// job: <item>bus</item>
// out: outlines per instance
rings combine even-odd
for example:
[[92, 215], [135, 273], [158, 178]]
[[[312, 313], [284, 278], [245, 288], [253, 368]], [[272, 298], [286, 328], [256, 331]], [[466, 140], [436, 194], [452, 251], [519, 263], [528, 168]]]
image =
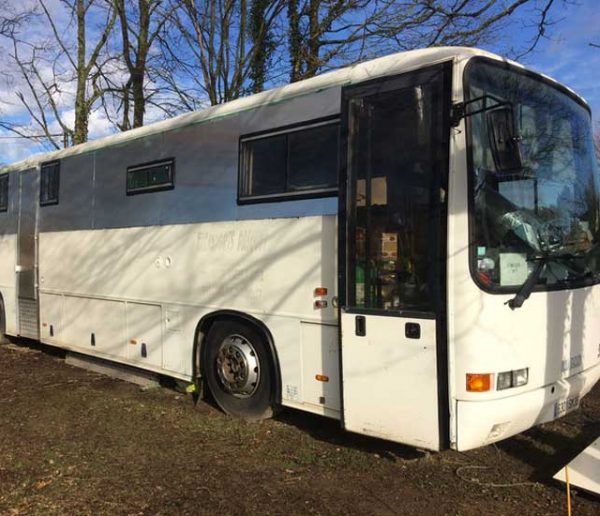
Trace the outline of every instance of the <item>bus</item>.
[[280, 407], [289, 407], [340, 420], [342, 429], [420, 448], [467, 450], [506, 438], [574, 410], [600, 377], [600, 182], [593, 148], [590, 110], [583, 98], [554, 80], [494, 54], [472, 48], [451, 47], [415, 50], [391, 55], [95, 141], [34, 157], [0, 169], [0, 334], [35, 339], [52, 346], [172, 377], [208, 389], [224, 413], [253, 420], [269, 417]]

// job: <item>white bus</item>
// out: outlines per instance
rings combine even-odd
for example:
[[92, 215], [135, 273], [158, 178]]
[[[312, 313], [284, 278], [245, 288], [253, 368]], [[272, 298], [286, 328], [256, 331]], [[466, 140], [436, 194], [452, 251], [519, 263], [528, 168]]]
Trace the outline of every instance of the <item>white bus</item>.
[[0, 334], [37, 339], [46, 344], [160, 373], [207, 387], [225, 413], [252, 419], [267, 417], [280, 405], [339, 419], [344, 429], [432, 450], [449, 447], [463, 451], [502, 439], [573, 410], [600, 377], [600, 183], [593, 151], [590, 109], [581, 97], [551, 79], [489, 53], [471, 48], [437, 48], [396, 54], [111, 137], [29, 159], [0, 169]]

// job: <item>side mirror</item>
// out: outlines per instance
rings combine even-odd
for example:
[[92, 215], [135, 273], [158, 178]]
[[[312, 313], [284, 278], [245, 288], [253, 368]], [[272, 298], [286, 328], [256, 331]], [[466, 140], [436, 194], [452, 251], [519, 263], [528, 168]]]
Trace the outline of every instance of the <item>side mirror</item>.
[[487, 121], [489, 140], [497, 172], [503, 173], [510, 172], [519, 172], [522, 168], [522, 158], [519, 143], [519, 138], [515, 129], [513, 110], [511, 106], [503, 106], [492, 110], [487, 113]]

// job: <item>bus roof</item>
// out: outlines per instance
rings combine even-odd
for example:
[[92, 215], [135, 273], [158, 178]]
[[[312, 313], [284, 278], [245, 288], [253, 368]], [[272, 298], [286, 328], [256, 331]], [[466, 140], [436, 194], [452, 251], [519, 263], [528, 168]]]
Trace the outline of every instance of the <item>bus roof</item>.
[[[112, 146], [116, 146], [134, 140], [229, 116], [261, 106], [273, 104], [340, 85], [348, 85], [388, 75], [398, 74], [450, 59], [465, 60], [475, 56], [484, 56], [522, 66], [492, 53], [480, 49], [467, 47], [437, 47], [402, 52], [360, 63], [300, 81], [197, 111], [183, 114], [173, 118], [149, 124], [139, 128], [118, 133], [82, 144], [60, 150], [38, 154], [26, 159], [0, 168], [0, 173], [11, 171], [20, 171], [32, 168], [43, 162], [61, 159], [70, 156], [84, 154]], [[542, 74], [547, 79], [558, 84], [555, 80]]]

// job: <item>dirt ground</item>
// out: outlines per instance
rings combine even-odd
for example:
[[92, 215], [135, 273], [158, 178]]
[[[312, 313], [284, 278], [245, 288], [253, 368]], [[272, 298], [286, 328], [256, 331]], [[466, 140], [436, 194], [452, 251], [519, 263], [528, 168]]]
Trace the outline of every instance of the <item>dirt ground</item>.
[[[190, 396], [168, 388], [142, 391], [139, 387], [66, 365], [59, 353], [22, 344], [0, 347], [0, 514], [196, 514], [200, 513], [319, 514], [566, 514], [565, 486], [552, 480], [552, 474], [600, 434], [600, 388], [596, 388], [582, 403], [582, 409], [560, 420], [492, 446], [465, 453], [450, 451], [430, 455], [407, 447], [342, 432], [336, 422], [286, 409], [277, 419], [253, 424], [231, 419], [206, 402], [194, 407]], [[574, 515], [600, 514], [600, 500], [582, 492], [573, 493]]]

